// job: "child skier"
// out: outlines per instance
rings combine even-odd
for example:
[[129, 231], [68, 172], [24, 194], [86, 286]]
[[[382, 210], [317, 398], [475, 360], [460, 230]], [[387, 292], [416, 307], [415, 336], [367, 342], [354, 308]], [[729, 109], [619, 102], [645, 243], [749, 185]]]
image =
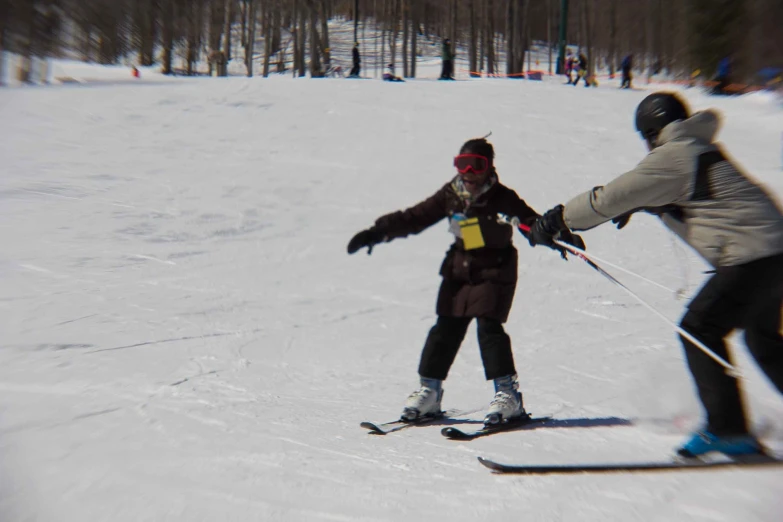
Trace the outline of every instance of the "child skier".
[[[420, 387], [408, 397], [402, 415], [406, 421], [441, 413], [442, 387], [471, 320], [477, 319], [478, 340], [486, 378], [494, 381], [495, 393], [484, 422], [494, 424], [526, 415], [519, 387], [509, 338], [503, 327], [511, 308], [517, 280], [517, 252], [512, 243], [512, 226], [498, 222], [498, 213], [518, 217], [521, 223], [531, 225], [539, 216], [514, 191], [500, 183], [493, 165], [494, 148], [485, 138], [467, 140], [454, 160], [457, 175], [429, 198], [406, 210], [385, 215], [377, 219], [374, 226], [358, 233], [350, 240], [347, 250], [350, 255], [367, 246], [370, 254], [374, 245], [420, 232], [447, 217], [456, 239], [448, 251], [440, 269], [442, 280], [437, 300], [437, 319], [426, 340], [419, 363]], [[575, 240], [568, 231], [562, 238], [571, 242]]]

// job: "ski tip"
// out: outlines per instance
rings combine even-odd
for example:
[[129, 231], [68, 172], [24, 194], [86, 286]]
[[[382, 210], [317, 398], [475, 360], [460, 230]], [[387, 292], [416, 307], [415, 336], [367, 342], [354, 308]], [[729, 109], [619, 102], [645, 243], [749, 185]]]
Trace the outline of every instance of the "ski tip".
[[472, 438], [470, 435], [456, 428], [450, 427], [446, 427], [441, 430], [441, 434], [446, 437], [450, 439], [459, 440], [468, 440]]
[[375, 424], [370, 422], [361, 422], [360, 427], [361, 427], [368, 430], [372, 434], [378, 434], [382, 435], [386, 433], [385, 432]]
[[492, 470], [497, 471], [500, 469], [500, 466], [496, 463], [490, 460], [484, 458], [480, 456], [477, 457], [477, 458], [480, 464]]

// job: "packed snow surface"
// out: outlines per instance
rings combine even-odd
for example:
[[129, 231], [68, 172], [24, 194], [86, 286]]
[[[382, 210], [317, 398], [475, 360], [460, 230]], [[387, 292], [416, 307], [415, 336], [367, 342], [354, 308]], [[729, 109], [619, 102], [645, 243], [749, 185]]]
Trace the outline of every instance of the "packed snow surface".
[[[527, 410], [556, 419], [551, 424], [463, 443], [442, 438], [439, 426], [414, 428], [382, 437], [368, 435], [359, 422], [393, 420], [416, 385], [419, 353], [434, 316], [439, 264], [452, 239], [444, 221], [415, 236], [348, 257], [344, 248], [351, 236], [385, 213], [410, 206], [431, 195], [453, 175], [452, 158], [465, 140], [492, 132], [500, 178], [540, 213], [633, 167], [646, 152], [633, 127], [633, 110], [653, 86], [622, 92], [614, 81], [593, 89], [561, 85], [560, 78], [539, 82], [482, 79], [444, 83], [425, 78], [395, 85], [373, 80], [264, 78], [164, 79], [145, 69], [139, 81], [119, 69], [88, 84], [0, 90], [0, 519], [7, 521], [390, 521], [409, 520], [664, 521], [777, 521], [783, 516], [783, 468], [620, 475], [520, 477], [494, 475], [477, 463], [476, 456], [517, 464], [668, 460], [674, 447], [701, 421], [701, 410], [672, 329], [577, 258], [564, 262], [548, 248], [530, 248], [521, 236], [518, 294], [508, 325]], [[675, 322], [687, 300], [704, 280], [706, 265], [650, 216], [638, 215], [620, 232], [609, 224], [583, 234], [590, 252], [659, 283], [667, 290], [608, 269]], [[781, 150], [783, 115], [778, 101], [765, 94], [720, 99], [692, 90], [683, 92], [695, 109], [715, 107], [726, 116], [720, 137], [735, 160], [779, 198], [783, 193]], [[744, 386], [753, 426], [773, 450], [783, 453], [783, 401], [756, 368], [738, 336], [732, 338], [734, 361], [745, 371]], [[445, 386], [444, 407], [475, 411], [457, 426], [475, 427], [493, 394], [485, 379], [472, 326]]]

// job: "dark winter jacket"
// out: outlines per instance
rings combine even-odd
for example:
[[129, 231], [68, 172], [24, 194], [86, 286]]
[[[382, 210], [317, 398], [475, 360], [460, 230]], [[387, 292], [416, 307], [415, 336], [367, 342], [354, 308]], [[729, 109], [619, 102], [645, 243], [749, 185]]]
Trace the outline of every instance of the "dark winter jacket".
[[390, 239], [401, 238], [411, 234], [416, 234], [446, 218], [453, 220], [456, 214], [462, 214], [467, 218], [477, 218], [485, 246], [467, 251], [463, 239], [457, 238], [448, 251], [440, 269], [440, 274], [443, 278], [438, 297], [436, 311], [439, 316], [464, 317], [484, 317], [506, 322], [512, 304], [517, 280], [517, 252], [512, 242], [513, 230], [510, 225], [498, 223], [497, 213], [518, 217], [523, 224], [532, 225], [539, 216], [515, 192], [498, 182], [469, 206], [457, 195], [451, 181], [427, 199], [410, 208], [382, 216], [376, 222], [376, 226]]
[[441, 56], [442, 60], [447, 61], [454, 59], [454, 53], [452, 52], [450, 42], [444, 41], [442, 45], [442, 49]]
[[627, 55], [622, 61], [621, 68], [624, 72], [629, 72], [632, 68], [632, 59], [631, 55]]
[[354, 66], [359, 65], [361, 62], [358, 47], [354, 46], [352, 51], [352, 55], [353, 61]]
[[730, 76], [731, 68], [731, 63], [730, 58], [726, 57], [719, 61], [717, 73], [717, 77], [722, 79], [726, 79]]

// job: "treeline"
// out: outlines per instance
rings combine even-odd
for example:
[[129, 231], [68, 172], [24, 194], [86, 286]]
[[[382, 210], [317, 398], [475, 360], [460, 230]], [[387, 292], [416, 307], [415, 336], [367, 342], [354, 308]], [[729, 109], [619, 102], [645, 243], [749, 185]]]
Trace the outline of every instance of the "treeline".
[[401, 63], [404, 77], [414, 76], [422, 38], [448, 38], [465, 54], [456, 56], [472, 73], [517, 74], [528, 68], [541, 68], [530, 63], [533, 42], [548, 42], [549, 64], [558, 61], [562, 17], [567, 20], [565, 43], [576, 45], [588, 56], [590, 69], [606, 66], [613, 72], [624, 55], [634, 53], [636, 68], [685, 76], [698, 69], [710, 77], [723, 57], [732, 56], [736, 78], [749, 80], [762, 67], [783, 67], [783, 0], [311, 0], [0, 0], [0, 50], [9, 50], [28, 58], [67, 55], [106, 64], [120, 63], [132, 56], [135, 63], [147, 66], [159, 63], [164, 73], [172, 73], [181, 62], [184, 74], [194, 74], [198, 62], [205, 61], [223, 75], [228, 59], [244, 62], [248, 76], [253, 74], [253, 56], [261, 52], [262, 75], [292, 65], [294, 75], [323, 76], [332, 62], [328, 21], [336, 17], [358, 21], [360, 40], [369, 28], [381, 41], [361, 48], [364, 57], [384, 53], [381, 62]]

